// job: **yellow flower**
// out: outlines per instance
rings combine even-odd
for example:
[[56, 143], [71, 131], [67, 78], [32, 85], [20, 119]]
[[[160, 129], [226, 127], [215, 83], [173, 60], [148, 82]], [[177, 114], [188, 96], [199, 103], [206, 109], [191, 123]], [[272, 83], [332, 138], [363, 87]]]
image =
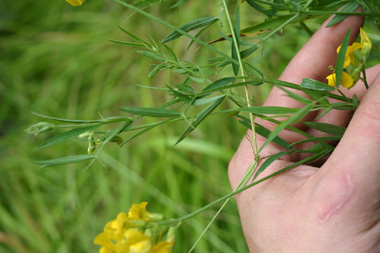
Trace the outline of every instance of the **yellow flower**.
[[171, 253], [173, 249], [174, 244], [174, 240], [173, 242], [164, 241], [159, 243], [153, 247], [150, 253]]
[[361, 50], [362, 57], [366, 57], [365, 58], [369, 55], [369, 53], [372, 47], [372, 43], [366, 33], [361, 27], [360, 30], [361, 43], [363, 46]]
[[101, 245], [100, 253], [171, 253], [174, 245], [175, 237], [175, 232], [180, 223], [173, 225], [165, 226], [157, 226], [156, 222], [163, 219], [162, 215], [158, 214], [151, 214], [146, 210], [147, 202], [143, 202], [139, 204], [133, 204], [129, 210], [128, 214], [122, 212], [117, 215], [117, 218], [107, 223], [104, 229], [104, 232], [99, 234], [94, 240], [94, 244]]
[[139, 204], [132, 204], [131, 208], [129, 210], [128, 214], [128, 218], [135, 220], [143, 220], [147, 221], [151, 220], [152, 216], [148, 211], [147, 213], [146, 207], [148, 203], [147, 202], [143, 202]]
[[105, 227], [104, 232], [108, 234], [112, 240], [118, 241], [122, 239], [123, 237], [124, 229], [127, 229], [128, 227], [128, 218], [126, 213], [124, 212], [120, 212], [122, 213], [119, 213], [116, 219], [111, 221], [107, 223]]
[[[357, 61], [354, 55], [354, 52], [359, 49], [364, 47], [363, 44], [355, 42], [350, 46], [348, 46], [346, 51], [344, 63], [343, 68], [347, 68], [350, 65], [356, 65]], [[342, 46], [340, 45], [337, 50], [338, 55]]]
[[86, 0], [66, 0], [66, 2], [67, 2], [73, 6], [79, 6], [83, 4]]
[[[340, 83], [342, 86], [348, 89], [352, 87], [354, 83], [354, 81], [352, 77], [347, 73], [343, 71]], [[335, 87], [336, 85], [336, 73], [334, 73], [326, 77], [327, 81], [328, 79], [328, 85], [332, 87]]]

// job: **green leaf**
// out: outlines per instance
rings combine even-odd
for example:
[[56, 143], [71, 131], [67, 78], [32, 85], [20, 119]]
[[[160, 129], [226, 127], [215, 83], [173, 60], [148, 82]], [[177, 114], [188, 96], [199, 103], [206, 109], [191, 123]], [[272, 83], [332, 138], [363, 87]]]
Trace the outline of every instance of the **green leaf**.
[[226, 77], [228, 78], [223, 78], [216, 81], [212, 83], [202, 90], [202, 92], [212, 90], [219, 88], [224, 87], [233, 82], [237, 79], [233, 77]]
[[59, 165], [63, 165], [68, 164], [77, 163], [88, 160], [93, 159], [97, 158], [96, 157], [95, 155], [78, 155], [74, 156], [71, 156], [59, 158], [48, 160], [40, 161], [36, 161], [35, 163], [43, 166], [43, 167]]
[[78, 120], [66, 119], [54, 117], [49, 116], [33, 112], [31, 112], [35, 115], [44, 118], [56, 121], [68, 123], [82, 124], [86, 124], [99, 123], [104, 122], [104, 120]]
[[111, 42], [124, 45], [135, 47], [145, 47], [145, 45], [133, 42], [122, 41], [116, 40], [108, 40]]
[[270, 156], [269, 158], [265, 160], [255, 174], [252, 181], [254, 181], [261, 172], [262, 172], [270, 165], [275, 161], [281, 157], [294, 151], [286, 151], [284, 152], [280, 152]]
[[309, 127], [325, 133], [335, 136], [342, 137], [346, 129], [346, 128], [332, 124], [316, 122], [304, 122], [305, 125]]
[[[257, 123], [255, 123], [255, 129], [256, 133], [264, 137], [264, 138], [268, 138], [271, 132], [271, 131], [266, 128], [263, 126]], [[292, 150], [294, 149], [288, 142], [278, 136], [273, 139], [273, 143], [274, 143], [286, 149]], [[247, 118], [240, 115], [236, 115], [232, 117], [240, 123], [240, 124], [244, 125], [247, 129], [251, 129], [251, 127], [250, 120]]]
[[164, 62], [158, 65], [150, 72], [148, 76], [150, 77], [148, 78], [153, 78], [161, 69], [165, 67], [166, 63], [167, 62]]
[[149, 43], [138, 37], [131, 33], [119, 26], [118, 27], [119, 29], [131, 37], [143, 43], [144, 45], [149, 47]]
[[192, 104], [193, 105], [197, 106], [207, 104], [213, 102], [222, 98], [226, 96], [224, 95], [219, 95], [221, 96], [217, 96], [209, 98], [200, 99], [200, 98], [195, 100]]
[[259, 151], [259, 153], [261, 152], [264, 147], [276, 137], [277, 137], [279, 133], [289, 125], [295, 123], [299, 121], [309, 113], [312, 108], [314, 104], [315, 103], [311, 103], [311, 104], [306, 105], [297, 112], [292, 115], [291, 117], [277, 125], [270, 134], [265, 142], [261, 147]]
[[[188, 32], [211, 24], [216, 22], [216, 21], [220, 19], [217, 17], [204, 17], [197, 19], [187, 23], [179, 27], [178, 28], [186, 32]], [[165, 43], [172, 40], [176, 39], [182, 36], [182, 34], [177, 31], [174, 31], [165, 37], [161, 42], [161, 43]]]
[[180, 0], [175, 4], [170, 7], [171, 8], [175, 8], [179, 7], [188, 2], [188, 0]]
[[187, 127], [183, 133], [181, 135], [175, 144], [176, 145], [180, 142], [191, 132], [213, 111], [218, 107], [220, 103], [224, 100], [225, 96], [226, 95], [223, 95], [217, 100], [213, 103], [208, 106], [197, 115], [197, 117], [195, 117], [191, 123], [191, 125]]
[[295, 142], [291, 144], [292, 146], [303, 143], [312, 142], [316, 142], [321, 143], [327, 141], [334, 141], [339, 140], [342, 138], [338, 136], [324, 136], [322, 137], [314, 137], [305, 139]]
[[253, 53], [258, 49], [258, 45], [255, 45], [251, 46], [251, 47], [240, 52], [241, 59], [245, 59], [246, 58]]
[[[240, 9], [238, 4], [238, 6], [235, 21], [234, 25], [233, 32], [235, 36], [235, 39], [234, 39], [232, 44], [231, 45], [231, 57], [238, 62], [239, 61], [240, 47]], [[235, 76], [237, 76], [239, 72], [240, 65], [236, 63], [232, 63], [233, 73], [234, 71]]]
[[121, 107], [120, 110], [144, 116], [157, 117], [177, 117], [181, 115], [181, 113], [177, 111], [168, 109], [156, 108], [152, 108], [132, 107]]
[[38, 147], [38, 149], [44, 148], [50, 146], [63, 142], [73, 137], [75, 137], [79, 135], [88, 131], [90, 131], [98, 127], [98, 125], [94, 125], [96, 126], [82, 127], [73, 129], [61, 134], [54, 137], [50, 139]]
[[349, 41], [351, 30], [349, 29], [346, 34], [341, 45], [341, 47], [337, 58], [335, 71], [336, 75], [336, 88], [338, 89], [340, 84], [343, 71], [343, 69], [345, 58], [346, 53], [349, 42]]
[[300, 110], [299, 108], [293, 108], [274, 106], [251, 106], [253, 107], [241, 108], [237, 110], [256, 114], [291, 114], [296, 112]]
[[258, 11], [268, 16], [269, 17], [273, 16], [272, 15], [272, 13], [257, 3], [253, 0], [246, 0], [247, 3], [252, 7]]
[[330, 86], [325, 83], [315, 80], [307, 78], [305, 78], [302, 80], [301, 87], [312, 90], [325, 91], [331, 91], [335, 90], [335, 88]]
[[[352, 1], [348, 3], [338, 12], [355, 12], [356, 10], [360, 5], [360, 4], [355, 1]], [[340, 22], [345, 19], [348, 15], [342, 14], [336, 14], [328, 24], [326, 27], [330, 27]]]
[[179, 91], [188, 93], [192, 95], [196, 94], [195, 93], [194, 89], [191, 86], [182, 84], [174, 84], [178, 89]]
[[141, 55], [143, 55], [155, 60], [164, 61], [166, 60], [157, 54], [152, 52], [141, 50], [140, 50], [136, 52], [143, 54]]

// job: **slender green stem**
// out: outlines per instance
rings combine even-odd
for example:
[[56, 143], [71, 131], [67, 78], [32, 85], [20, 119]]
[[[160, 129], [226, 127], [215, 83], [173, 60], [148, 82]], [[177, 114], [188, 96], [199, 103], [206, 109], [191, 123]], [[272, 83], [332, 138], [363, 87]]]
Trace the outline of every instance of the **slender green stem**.
[[[245, 76], [243, 64], [240, 53], [237, 41], [236, 34], [234, 31], [233, 25], [230, 17], [228, 7], [226, 3], [226, 0], [223, 0], [223, 6], [225, 10], [226, 15], [231, 32], [233, 41], [235, 46], [236, 53], [238, 58], [239, 65], [242, 77], [243, 76]], [[254, 147], [255, 147], [253, 151], [254, 155], [257, 156], [257, 150], [258, 150], [256, 138], [256, 134], [254, 120], [252, 113], [249, 113], [250, 120], [251, 122], [253, 139], [252, 142], [254, 143]], [[247, 106], [250, 107], [252, 106], [249, 97], [248, 85], [245, 85], [245, 93]], [[244, 83], [247, 79], [243, 79]]]
[[201, 213], [217, 204], [218, 204], [244, 191], [269, 179], [287, 171], [302, 164], [312, 161], [325, 154], [324, 153], [323, 151], [323, 155], [322, 153], [318, 153], [290, 165], [261, 179], [258, 180], [251, 183], [220, 198], [195, 211], [191, 213], [177, 219], [166, 221], [158, 222], [151, 226], [158, 225], [167, 225], [177, 223], [191, 218]]
[[366, 74], [366, 70], [365, 63], [363, 63], [362, 66], [362, 72], [363, 76], [362, 81], [363, 81], [366, 88], [367, 89], [369, 89], [369, 86], [367, 80]]

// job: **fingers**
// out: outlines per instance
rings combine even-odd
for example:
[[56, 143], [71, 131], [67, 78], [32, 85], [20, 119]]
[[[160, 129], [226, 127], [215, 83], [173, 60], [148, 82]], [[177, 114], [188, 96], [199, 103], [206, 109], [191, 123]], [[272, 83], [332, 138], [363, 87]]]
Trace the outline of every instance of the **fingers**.
[[347, 173], [359, 183], [367, 187], [379, 187], [380, 171], [380, 98], [380, 71], [371, 87], [362, 100], [349, 125], [342, 139], [329, 159], [322, 168], [320, 173], [324, 174], [341, 172]]
[[[297, 54], [292, 60], [284, 71], [280, 78], [281, 80], [300, 84], [303, 78], [309, 78], [325, 82], [325, 77], [331, 73], [327, 66], [334, 65], [337, 55], [336, 50], [341, 43], [348, 30], [351, 29], [350, 44], [354, 41], [358, 34], [364, 20], [362, 16], [349, 16], [341, 22], [331, 27], [327, 28], [326, 27], [330, 19], [326, 21], [312, 37], [309, 41]], [[271, 92], [264, 105], [292, 107], [298, 107], [300, 106], [299, 102], [287, 97], [283, 91], [275, 87]]]

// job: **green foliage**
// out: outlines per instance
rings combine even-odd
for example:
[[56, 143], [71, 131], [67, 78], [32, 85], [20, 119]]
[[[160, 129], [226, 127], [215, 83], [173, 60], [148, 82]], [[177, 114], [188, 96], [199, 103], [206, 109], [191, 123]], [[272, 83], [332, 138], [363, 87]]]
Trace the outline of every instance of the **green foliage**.
[[[217, 211], [215, 205], [227, 200], [237, 193], [262, 181], [250, 183], [231, 193], [227, 180], [227, 165], [244, 132], [254, 126], [257, 133], [267, 138], [266, 146], [271, 141], [286, 150], [270, 157], [258, 168], [255, 178], [275, 160], [286, 154], [297, 152], [309, 152], [309, 157], [274, 174], [278, 174], [301, 164], [320, 159], [333, 151], [330, 141], [338, 141], [344, 133], [345, 128], [307, 121], [306, 126], [332, 136], [317, 138], [292, 126], [311, 111], [320, 110], [324, 111], [354, 109], [359, 105], [357, 99], [330, 92], [333, 88], [315, 80], [305, 79], [301, 85], [275, 80], [290, 59], [326, 17], [337, 12], [346, 1], [266, 1], [229, 1], [230, 12], [216, 4], [208, 4], [203, 1], [136, 1], [132, 4], [122, 1], [88, 0], [82, 7], [74, 8], [63, 1], [35, 1], [27, 0], [22, 3], [8, 1], [0, 5], [0, 45], [1, 135], [0, 156], [3, 161], [0, 171], [0, 239], [0, 252], [92, 252], [99, 248], [91, 243], [106, 223], [120, 211], [125, 211], [133, 203], [149, 201], [149, 209], [169, 217], [192, 217], [191, 223], [184, 221], [178, 232], [175, 252], [189, 250]], [[228, 203], [195, 248], [195, 252], [247, 252], [236, 207]], [[288, 96], [305, 104], [301, 109], [260, 106], [273, 84], [285, 90]], [[277, 135], [284, 129], [296, 131], [305, 136], [303, 142], [318, 142], [309, 150], [296, 150], [297, 143], [288, 143]], [[375, 20], [379, 5], [374, 1], [349, 1], [350, 9], [342, 9], [333, 22], [338, 22], [352, 11], [357, 3], [364, 5], [365, 15]], [[344, 52], [348, 42], [346, 37], [337, 62], [336, 73], [342, 72]], [[251, 120], [252, 115], [277, 125], [273, 130]], [[204, 206], [206, 210], [194, 218], [191, 213]], [[30, 136], [23, 132], [31, 125], [30, 131], [38, 137]], [[308, 99], [294, 92], [299, 91], [308, 94]], [[246, 96], [244, 88], [254, 97]], [[42, 118], [44, 123], [36, 123]]]

